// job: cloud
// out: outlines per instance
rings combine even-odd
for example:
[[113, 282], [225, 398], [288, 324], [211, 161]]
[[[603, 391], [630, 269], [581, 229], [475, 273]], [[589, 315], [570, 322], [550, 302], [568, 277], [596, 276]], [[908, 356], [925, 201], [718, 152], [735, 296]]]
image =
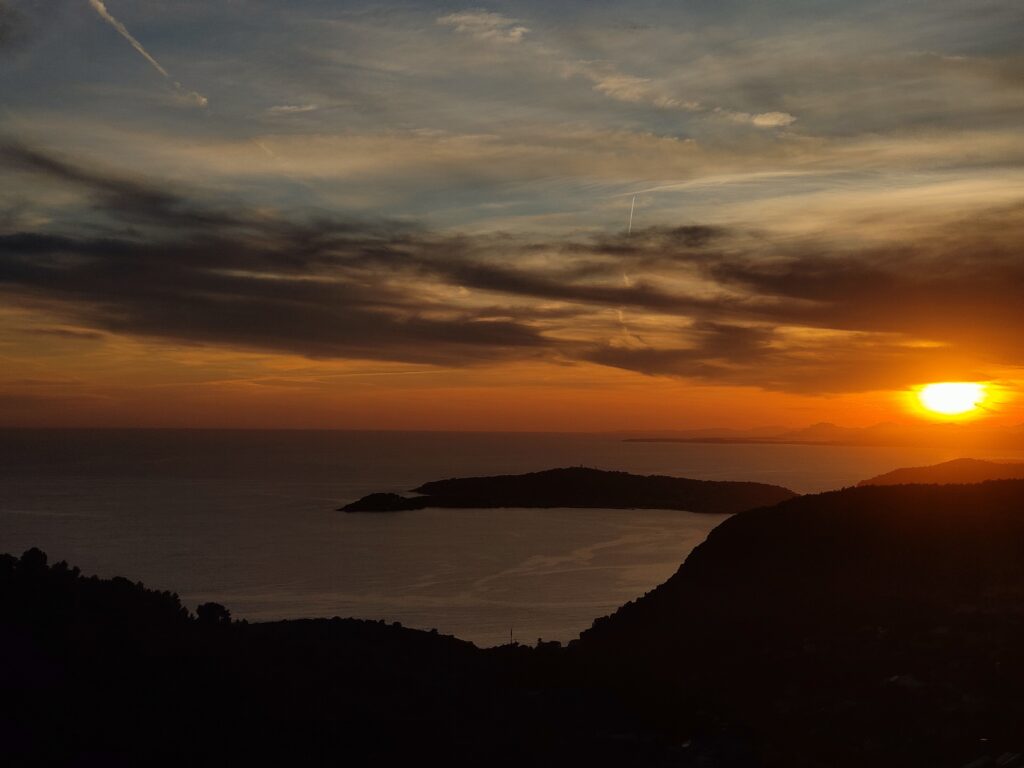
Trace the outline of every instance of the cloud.
[[116, 212], [121, 221], [160, 227], [184, 227], [190, 230], [234, 227], [243, 224], [234, 212], [201, 204], [170, 192], [156, 185], [93, 169], [70, 162], [59, 156], [34, 149], [18, 143], [0, 144], [0, 164], [11, 170], [19, 170], [51, 179], [85, 191], [94, 197], [99, 207]]
[[717, 108], [713, 111], [724, 116], [733, 122], [743, 124], [749, 124], [761, 128], [772, 128], [785, 127], [795, 122], [797, 118], [788, 113], [776, 111], [756, 114], [726, 110]]
[[175, 193], [86, 168], [15, 144], [0, 151], [4, 163], [78, 187], [90, 194], [95, 211], [111, 218], [109, 234], [93, 237], [52, 233], [12, 232], [0, 236], [0, 286], [20, 300], [45, 305], [80, 328], [190, 342], [272, 350], [321, 357], [345, 357], [455, 365], [533, 353], [548, 344], [529, 324], [489, 317], [491, 309], [454, 308], [440, 300], [418, 295], [413, 285], [400, 285], [402, 273], [412, 274], [404, 263], [410, 255], [420, 259], [434, 247], [432, 239], [391, 224], [370, 225], [336, 221], [281, 221], [243, 211], [231, 213], [201, 205]]
[[186, 89], [179, 83], [173, 80], [168, 72], [142, 45], [128, 30], [125, 26], [110, 13], [102, 0], [88, 0], [91, 6], [103, 20], [107, 22], [155, 69], [166, 79], [172, 83], [180, 101], [193, 106], [204, 107], [208, 105], [208, 99], [197, 92]]
[[437, 23], [481, 41], [522, 44], [522, 55], [552, 65], [565, 79], [582, 78], [592, 83], [593, 90], [609, 98], [623, 103], [648, 105], [659, 109], [698, 113], [709, 111], [726, 115], [734, 122], [761, 128], [783, 127], [792, 124], [797, 118], [785, 112], [769, 112], [754, 114], [707, 106], [698, 99], [680, 96], [676, 89], [656, 80], [624, 72], [609, 61], [578, 59], [546, 43], [526, 39], [528, 28], [518, 24], [517, 20], [484, 10], [475, 10], [446, 15], [437, 19]]
[[185, 89], [181, 87], [179, 83], [175, 82], [175, 94], [178, 101], [185, 105], [198, 107], [202, 108], [208, 106], [209, 102], [207, 98], [198, 92]]
[[101, 340], [105, 338], [104, 334], [89, 330], [84, 330], [69, 328], [37, 328], [27, 329], [27, 333], [34, 335], [48, 336], [76, 340], [87, 340], [92, 341]]
[[782, 127], [787, 126], [795, 122], [797, 118], [790, 114], [776, 111], [766, 113], [754, 114], [751, 119], [751, 123], [758, 127]]
[[566, 70], [572, 74], [577, 74], [591, 81], [595, 91], [616, 100], [629, 103], [646, 103], [662, 109], [690, 111], [700, 111], [704, 108], [698, 101], [682, 99], [667, 94], [649, 79], [620, 73], [606, 64], [597, 64], [590, 62], [578, 62]]
[[733, 226], [660, 227], [592, 237], [544, 238], [440, 233], [409, 224], [277, 215], [207, 202], [170, 186], [129, 179], [18, 145], [6, 145], [0, 154], [3, 164], [75, 188], [90, 200], [89, 227], [81, 227], [81, 215], [31, 231], [12, 221], [0, 233], [0, 292], [9, 303], [47, 312], [45, 327], [75, 328], [76, 333], [110, 333], [328, 358], [367, 359], [448, 366], [482, 365], [527, 358], [565, 363], [592, 363], [656, 375], [793, 392], [822, 393], [897, 388], [935, 378], [988, 378], [992, 369], [1024, 365], [1016, 330], [1024, 321], [1018, 288], [1024, 281], [1019, 252], [1024, 242], [1024, 206], [1010, 206], [891, 241], [860, 241], [846, 231], [799, 238]]
[[517, 20], [506, 17], [500, 14], [481, 10], [468, 10], [439, 17], [436, 22], [441, 25], [453, 28], [455, 32], [468, 35], [478, 40], [506, 44], [516, 44], [521, 42], [529, 31], [527, 27], [520, 25]]
[[272, 114], [293, 114], [311, 112], [318, 109], [317, 104], [290, 104], [288, 105], [278, 105], [269, 107], [267, 111]]

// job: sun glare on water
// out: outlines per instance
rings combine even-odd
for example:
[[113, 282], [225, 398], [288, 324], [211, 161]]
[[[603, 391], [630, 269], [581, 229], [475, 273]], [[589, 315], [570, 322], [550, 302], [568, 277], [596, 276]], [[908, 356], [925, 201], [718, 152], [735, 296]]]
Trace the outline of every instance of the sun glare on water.
[[963, 416], [971, 414], [979, 409], [986, 397], [986, 388], [984, 384], [973, 382], [943, 382], [925, 385], [917, 391], [917, 398], [921, 406], [930, 413], [945, 416]]

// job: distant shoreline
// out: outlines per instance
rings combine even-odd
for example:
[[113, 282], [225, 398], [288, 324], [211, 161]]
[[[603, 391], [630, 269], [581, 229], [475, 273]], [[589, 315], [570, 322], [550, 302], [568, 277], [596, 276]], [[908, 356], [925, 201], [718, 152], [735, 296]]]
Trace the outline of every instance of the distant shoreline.
[[689, 438], [625, 438], [621, 442], [634, 443], [683, 443], [735, 445], [742, 444], [767, 445], [805, 445], [843, 447], [903, 447], [913, 445], [910, 441], [903, 443], [876, 442], [832, 441], [822, 441], [791, 439], [768, 438], [712, 437], [693, 437]]
[[[894, 440], [814, 440], [794, 438], [724, 437], [699, 437], [653, 438], [622, 438], [623, 443], [665, 443], [723, 445], [755, 445], [768, 446], [797, 445], [827, 447], [882, 448], [912, 448], [921, 446], [923, 441], [909, 439], [900, 441]], [[1005, 450], [1019, 450], [1022, 446], [1009, 444], [998, 446]], [[957, 445], [954, 441], [950, 440], [949, 447]]]

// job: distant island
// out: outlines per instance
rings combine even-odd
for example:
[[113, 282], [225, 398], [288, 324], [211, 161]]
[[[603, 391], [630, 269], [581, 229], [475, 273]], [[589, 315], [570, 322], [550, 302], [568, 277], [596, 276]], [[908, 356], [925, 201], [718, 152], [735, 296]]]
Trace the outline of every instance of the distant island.
[[995, 480], [1024, 479], [1024, 463], [1014, 462], [998, 462], [967, 458], [961, 458], [933, 465], [917, 467], [901, 468], [859, 482], [857, 486], [899, 485], [904, 484], [954, 484], [977, 483]]
[[389, 512], [429, 508], [557, 508], [665, 509], [718, 514], [731, 514], [762, 506], [769, 506], [797, 496], [792, 490], [779, 486], [753, 482], [713, 481], [656, 475], [642, 476], [623, 472], [577, 467], [554, 469], [518, 475], [446, 479], [426, 483], [413, 490], [418, 496], [404, 496], [392, 493], [373, 493], [340, 508], [346, 512]]

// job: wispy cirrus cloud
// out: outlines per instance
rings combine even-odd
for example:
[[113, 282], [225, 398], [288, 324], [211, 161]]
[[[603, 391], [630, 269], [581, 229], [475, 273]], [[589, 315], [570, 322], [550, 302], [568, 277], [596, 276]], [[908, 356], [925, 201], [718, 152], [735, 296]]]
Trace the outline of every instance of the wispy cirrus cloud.
[[468, 35], [478, 40], [506, 44], [521, 43], [530, 30], [515, 19], [509, 18], [500, 14], [483, 10], [468, 10], [442, 16], [436, 20], [438, 24], [452, 28], [455, 32]]
[[298, 114], [316, 111], [319, 105], [313, 104], [286, 104], [271, 106], [267, 110], [270, 114], [279, 115]]
[[698, 99], [686, 97], [651, 78], [625, 72], [611, 62], [575, 59], [548, 43], [538, 40], [526, 40], [526, 35], [530, 30], [513, 19], [495, 13], [482, 10], [471, 10], [439, 17], [437, 23], [483, 42], [520, 43], [529, 50], [529, 55], [552, 62], [565, 78], [581, 78], [591, 82], [593, 90], [611, 99], [624, 103], [649, 105], [659, 109], [698, 113], [707, 112], [726, 115], [734, 122], [764, 129], [783, 127], [794, 122], [798, 118], [785, 112], [769, 112], [753, 114], [728, 110], [704, 104]]
[[789, 113], [776, 111], [756, 114], [716, 109], [715, 112], [723, 115], [729, 120], [736, 123], [749, 124], [761, 128], [779, 128], [789, 126], [798, 119]]
[[636, 104], [647, 104], [663, 109], [699, 112], [704, 110], [704, 106], [697, 100], [685, 99], [667, 93], [665, 89], [648, 78], [623, 74], [606, 62], [580, 61], [565, 65], [565, 72], [571, 76], [580, 76], [591, 82], [595, 91], [617, 101]]

